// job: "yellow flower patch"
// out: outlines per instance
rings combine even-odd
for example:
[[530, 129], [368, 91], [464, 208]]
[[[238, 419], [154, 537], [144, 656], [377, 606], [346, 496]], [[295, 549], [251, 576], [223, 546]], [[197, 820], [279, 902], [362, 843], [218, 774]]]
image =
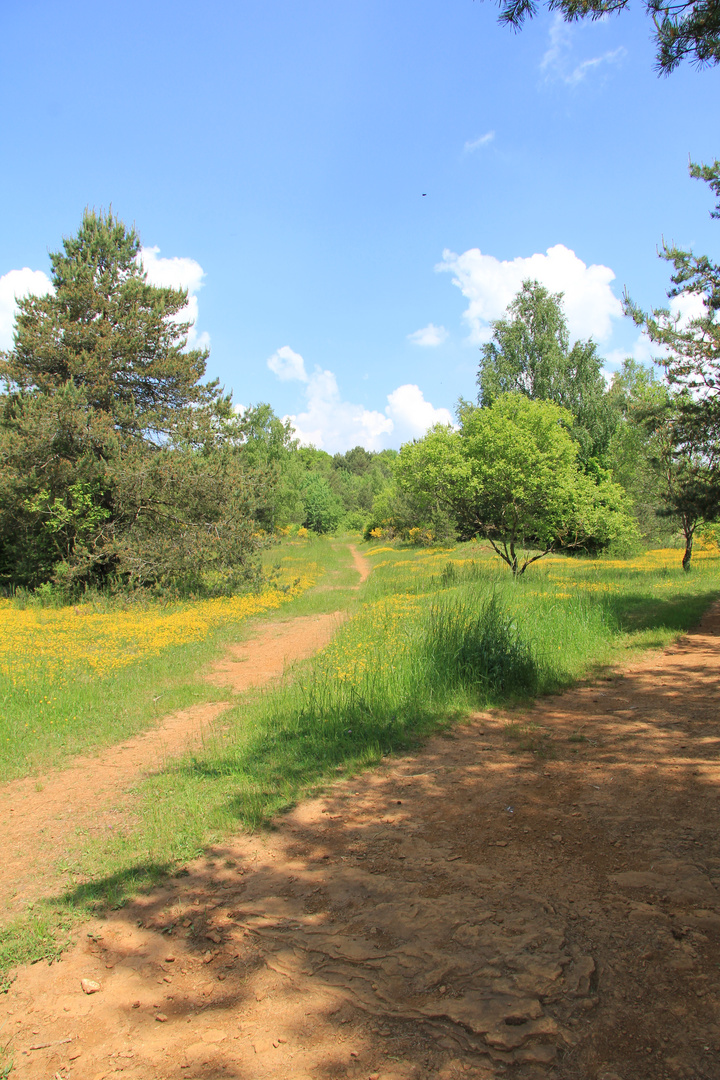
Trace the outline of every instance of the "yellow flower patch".
[[7, 600], [0, 604], [0, 675], [7, 677], [13, 685], [21, 685], [36, 676], [52, 677], [60, 685], [78, 673], [101, 677], [174, 646], [203, 639], [213, 630], [225, 624], [235, 623], [277, 608], [298, 596], [314, 583], [314, 577], [308, 572], [285, 583], [285, 589], [269, 588], [258, 594], [216, 598], [164, 607], [101, 613], [82, 607], [54, 609], [19, 609]]

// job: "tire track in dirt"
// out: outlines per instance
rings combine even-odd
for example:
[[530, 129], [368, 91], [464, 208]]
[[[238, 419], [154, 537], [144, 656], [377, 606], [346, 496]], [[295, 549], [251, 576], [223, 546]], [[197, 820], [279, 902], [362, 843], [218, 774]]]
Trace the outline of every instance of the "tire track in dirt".
[[[22, 968], [3, 1003], [2, 1042], [12, 1035], [17, 1080], [106, 1078], [121, 1069], [128, 1080], [229, 1077], [239, 1080], [369, 1080], [552, 1080], [712, 1080], [720, 1074], [720, 852], [718, 848], [720, 609], [716, 606], [697, 629], [669, 649], [521, 711], [484, 713], [428, 742], [422, 751], [332, 785], [324, 797], [304, 802], [265, 835], [241, 834], [216, 847], [151, 894], [92, 923], [59, 963]], [[82, 978], [98, 982], [97, 993], [82, 993]]]
[[[95, 754], [74, 757], [69, 765], [44, 775], [27, 777], [0, 785], [0, 904], [7, 917], [20, 911], [29, 901], [54, 893], [60, 886], [56, 862], [73, 837], [91, 827], [108, 807], [122, 804], [125, 791], [139, 778], [162, 768], [167, 761], [200, 744], [204, 732], [234, 702], [222, 701], [195, 705], [161, 718], [155, 727]], [[289, 664], [309, 658], [326, 645], [347, 616], [342, 610], [327, 614], [308, 616], [257, 624], [249, 640], [230, 647], [224, 657], [213, 664], [207, 677], [210, 682], [231, 687], [235, 694], [265, 685], [283, 675]], [[371, 571], [370, 562], [352, 545], [348, 545], [362, 584]]]

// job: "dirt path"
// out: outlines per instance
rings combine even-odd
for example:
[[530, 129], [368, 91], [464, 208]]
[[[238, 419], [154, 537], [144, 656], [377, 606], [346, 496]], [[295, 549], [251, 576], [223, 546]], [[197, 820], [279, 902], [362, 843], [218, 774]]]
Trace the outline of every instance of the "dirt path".
[[[69, 766], [39, 777], [28, 777], [0, 786], [0, 908], [7, 914], [21, 910], [28, 902], [58, 890], [57, 856], [67, 848], [69, 840], [96, 823], [107, 807], [121, 805], [124, 792], [140, 777], [162, 768], [167, 760], [200, 743], [206, 728], [232, 704], [231, 700], [199, 704], [163, 717], [155, 727], [97, 754], [75, 757]], [[235, 693], [263, 685], [282, 675], [289, 663], [308, 658], [328, 643], [345, 616], [340, 612], [257, 625], [251, 639], [230, 648], [225, 658], [215, 663], [208, 676], [209, 681], [231, 686]]]
[[372, 565], [369, 559], [361, 554], [355, 546], [351, 544], [349, 547], [353, 560], [354, 566], [358, 573], [360, 578], [359, 583], [352, 588], [359, 589], [362, 584], [369, 576], [372, 569]]
[[[162, 889], [87, 926], [79, 942], [56, 965], [23, 968], [0, 1006], [4, 1018], [0, 1046], [11, 1036], [18, 1079], [61, 1077], [96, 1080], [121, 1074], [131, 1080], [232, 1077], [238, 1080], [402, 1080], [512, 1077], [521, 1080], [717, 1080], [720, 1073], [720, 853], [718, 849], [720, 609], [714, 610], [694, 635], [600, 683], [544, 700], [522, 714], [481, 714], [418, 753], [332, 787], [326, 797], [302, 805], [264, 836], [240, 836], [191, 865]], [[80, 979], [95, 980], [99, 992], [84, 994]]]

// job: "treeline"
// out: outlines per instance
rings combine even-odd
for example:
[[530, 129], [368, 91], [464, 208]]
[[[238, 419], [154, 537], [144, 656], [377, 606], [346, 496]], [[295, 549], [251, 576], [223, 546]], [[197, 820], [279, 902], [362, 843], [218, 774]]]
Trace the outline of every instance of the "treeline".
[[[266, 403], [238, 411], [218, 383], [205, 381], [207, 351], [188, 347], [187, 292], [149, 284], [142, 266], [139, 237], [111, 214], [86, 211], [79, 231], [51, 255], [52, 292], [19, 300], [13, 348], [0, 356], [0, 591], [52, 587], [69, 598], [89, 589], [142, 590], [189, 594], [229, 592], [259, 583], [261, 550], [276, 537], [304, 528], [319, 533], [361, 528], [367, 538], [396, 538], [420, 544], [484, 536], [517, 575], [548, 551], [627, 551], [683, 534], [687, 567], [696, 530], [720, 515], [720, 328], [720, 269], [707, 259], [671, 248], [663, 254], [674, 266], [672, 295], [690, 291], [703, 297], [703, 315], [681, 323], [664, 309], [645, 315], [626, 300], [626, 310], [666, 352], [666, 379], [628, 359], [608, 388], [594, 341], [570, 342], [561, 296], [527, 280], [481, 350], [477, 402], [459, 401], [456, 426], [438, 426], [399, 451], [368, 452], [360, 446], [335, 456], [299, 445], [291, 428]], [[720, 195], [720, 162], [690, 169]]]

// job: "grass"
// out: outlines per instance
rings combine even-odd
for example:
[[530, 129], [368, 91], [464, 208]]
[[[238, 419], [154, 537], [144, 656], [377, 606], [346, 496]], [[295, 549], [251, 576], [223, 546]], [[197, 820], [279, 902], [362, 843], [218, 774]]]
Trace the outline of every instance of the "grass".
[[0, 782], [60, 764], [64, 758], [115, 743], [153, 725], [163, 715], [197, 702], [226, 699], [228, 691], [212, 687], [198, 676], [228, 643], [245, 637], [257, 618], [282, 617], [289, 602], [295, 612], [324, 609], [325, 600], [317, 596], [303, 607], [302, 596], [328, 574], [341, 575], [345, 566], [341, 547], [319, 540], [287, 543], [267, 553], [276, 573], [272, 584], [257, 594], [184, 603], [124, 606], [103, 604], [102, 600], [84, 605], [48, 609], [0, 600]]
[[[249, 694], [226, 712], [200, 752], [187, 755], [138, 785], [111, 832], [79, 837], [75, 850], [63, 852], [62, 864], [73, 884], [0, 933], [0, 965], [6, 968], [55, 945], [69, 923], [103, 905], [120, 904], [237, 827], [257, 828], [340, 774], [349, 775], [379, 762], [384, 755], [405, 752], [475, 707], [521, 703], [536, 694], [557, 691], [583, 677], [593, 677], [644, 649], [662, 647], [696, 623], [703, 610], [720, 594], [720, 559], [717, 552], [702, 552], [691, 575], [682, 573], [678, 551], [663, 551], [628, 560], [551, 558], [539, 563], [518, 582], [479, 544], [423, 551], [384, 546], [366, 548], [376, 569], [358, 598], [346, 588], [356, 579], [342, 544], [327, 542], [323, 551], [288, 549], [285, 561], [313, 556], [326, 569], [320, 588], [310, 589], [291, 601], [284, 614], [304, 614], [356, 604], [356, 613], [321, 654], [296, 669], [294, 677], [268, 691]], [[549, 750], [547, 733], [519, 720], [507, 725], [505, 733], [510, 748], [535, 750], [541, 759]], [[201, 656], [203, 643], [195, 643], [183, 656]], [[215, 636], [206, 647], [216, 650], [222, 638]]]

